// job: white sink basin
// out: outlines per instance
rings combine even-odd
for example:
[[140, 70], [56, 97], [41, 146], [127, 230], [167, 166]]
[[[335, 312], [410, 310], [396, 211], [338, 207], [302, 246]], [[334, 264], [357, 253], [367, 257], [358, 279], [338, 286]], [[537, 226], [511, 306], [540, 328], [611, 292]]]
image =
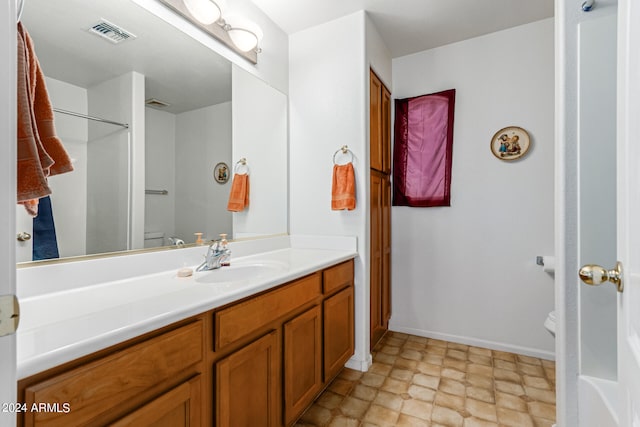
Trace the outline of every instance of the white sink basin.
[[195, 281], [201, 283], [234, 283], [261, 278], [281, 272], [287, 269], [287, 265], [283, 263], [273, 262], [261, 262], [242, 264], [234, 264], [232, 260], [232, 265], [213, 270], [200, 272], [196, 273], [196, 277]]

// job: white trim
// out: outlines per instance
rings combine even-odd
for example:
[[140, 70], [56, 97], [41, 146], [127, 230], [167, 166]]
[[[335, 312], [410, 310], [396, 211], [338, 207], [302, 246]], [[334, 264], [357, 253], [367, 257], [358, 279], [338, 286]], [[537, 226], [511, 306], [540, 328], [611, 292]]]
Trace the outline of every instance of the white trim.
[[355, 356], [348, 360], [344, 367], [363, 372], [367, 372], [373, 363], [371, 354], [368, 354], [365, 360], [355, 358]]
[[389, 330], [397, 332], [405, 333], [418, 336], [479, 347], [500, 351], [508, 352], [549, 360], [555, 360], [555, 355], [551, 352], [536, 349], [528, 347], [519, 346], [492, 341], [484, 340], [471, 337], [446, 334], [430, 331], [413, 328], [397, 326], [394, 326]]

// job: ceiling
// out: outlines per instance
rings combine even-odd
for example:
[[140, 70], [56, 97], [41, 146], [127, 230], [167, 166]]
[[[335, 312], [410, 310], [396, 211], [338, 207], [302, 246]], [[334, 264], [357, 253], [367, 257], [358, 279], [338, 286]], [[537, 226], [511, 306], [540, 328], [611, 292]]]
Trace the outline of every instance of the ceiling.
[[360, 10], [366, 10], [394, 58], [490, 33], [551, 17], [554, 13], [554, 0], [251, 0], [260, 8], [279, 26], [287, 33], [291, 34], [338, 18]]
[[[231, 63], [184, 33], [129, 0], [111, 0], [105, 1], [69, 0], [60, 1], [42, 0], [26, 0], [21, 20], [33, 39], [36, 52], [45, 75], [84, 88], [88, 88], [131, 71], [135, 71], [145, 75], [145, 99], [156, 98], [172, 105], [162, 110], [174, 113], [178, 113], [231, 100]], [[134, 34], [137, 38], [116, 44], [91, 33], [87, 30], [102, 18]]]

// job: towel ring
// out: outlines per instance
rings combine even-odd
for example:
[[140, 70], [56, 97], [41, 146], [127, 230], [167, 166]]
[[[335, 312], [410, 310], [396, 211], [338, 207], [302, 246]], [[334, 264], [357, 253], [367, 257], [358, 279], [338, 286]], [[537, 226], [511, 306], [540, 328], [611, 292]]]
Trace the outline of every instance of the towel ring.
[[347, 145], [343, 145], [340, 149], [336, 150], [336, 151], [333, 156], [333, 162], [335, 166], [336, 164], [336, 157], [341, 151], [344, 155], [345, 154], [349, 153], [351, 156], [351, 162], [355, 161], [354, 160], [354, 156], [353, 152], [349, 149]]
[[234, 167], [234, 173], [238, 173], [238, 169], [243, 166], [246, 168], [246, 174], [249, 174], [249, 168], [247, 164], [246, 158], [242, 157], [238, 162], [237, 161]]

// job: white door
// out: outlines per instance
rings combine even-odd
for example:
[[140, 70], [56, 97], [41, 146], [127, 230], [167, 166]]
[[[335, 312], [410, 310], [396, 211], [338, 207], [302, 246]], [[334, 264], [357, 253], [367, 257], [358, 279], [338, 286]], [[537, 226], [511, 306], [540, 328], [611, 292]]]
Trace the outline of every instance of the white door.
[[619, 0], [618, 39], [618, 193], [618, 258], [624, 269], [624, 292], [618, 295], [618, 378], [620, 386], [620, 426], [640, 427], [640, 24], [640, 3], [636, 0]]
[[[2, 143], [0, 148], [0, 297], [15, 294], [15, 250], [16, 244], [15, 215], [16, 211], [15, 202], [16, 144]], [[0, 62], [0, 141], [16, 141], [16, 64], [15, 60], [16, 42], [16, 14], [14, 1], [0, 1], [0, 58], [4, 58]], [[0, 336], [0, 425], [5, 426], [15, 425], [15, 412], [8, 405], [16, 400], [16, 335]], [[0, 331], [6, 323], [3, 319], [3, 312], [7, 314], [7, 308], [0, 304]]]

